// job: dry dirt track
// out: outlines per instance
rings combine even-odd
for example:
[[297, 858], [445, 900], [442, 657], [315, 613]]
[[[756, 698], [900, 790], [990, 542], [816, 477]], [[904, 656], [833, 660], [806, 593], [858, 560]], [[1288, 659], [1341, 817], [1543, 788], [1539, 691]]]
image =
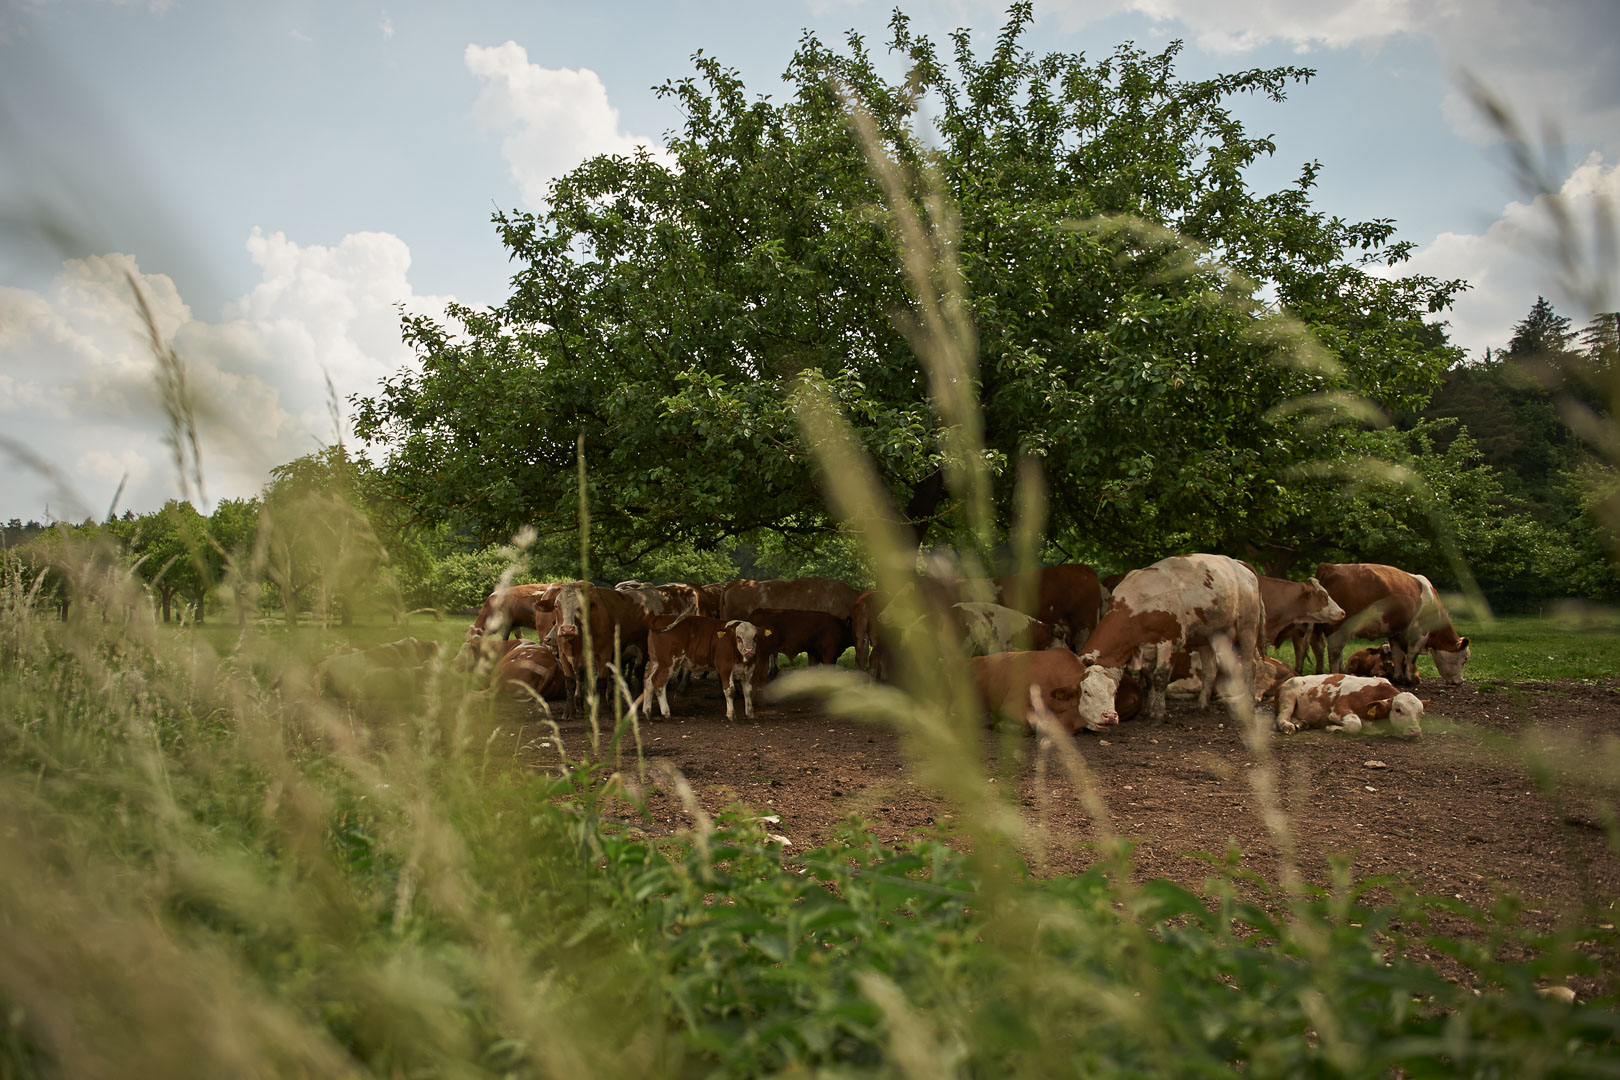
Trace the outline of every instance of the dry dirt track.
[[[1473, 682], [1452, 689], [1427, 680], [1419, 692], [1430, 701], [1422, 738], [1313, 732], [1271, 737], [1286, 808], [1307, 877], [1325, 885], [1331, 854], [1352, 856], [1355, 877], [1398, 872], [1423, 890], [1487, 906], [1501, 890], [1523, 896], [1532, 922], [1549, 927], [1582, 899], [1594, 909], [1620, 905], [1620, 857], [1610, 847], [1602, 824], [1620, 786], [1620, 683], [1505, 684]], [[807, 701], [763, 705], [754, 722], [727, 723], [712, 680], [674, 704], [676, 717], [642, 725], [647, 754], [677, 767], [711, 813], [737, 800], [781, 818], [778, 829], [800, 850], [821, 843], [852, 813], [867, 817], [886, 841], [938, 824], [946, 806], [910, 782], [896, 736], [886, 730], [828, 718]], [[1201, 888], [1208, 865], [1189, 853], [1241, 848], [1245, 865], [1275, 880], [1276, 848], [1257, 810], [1248, 775], [1255, 760], [1225, 711], [1173, 700], [1168, 723], [1129, 722], [1104, 736], [1081, 734], [1077, 741], [1109, 807], [1115, 829], [1135, 840], [1138, 872]], [[1047, 872], [1076, 872], [1090, 864], [1093, 828], [1056, 761], [1048, 764], [1044, 800], [1038, 790], [1035, 739], [1017, 741], [1019, 798], [1032, 822], [1045, 821]], [[1537, 785], [1522, 749], [1521, 736], [1552, 741], [1551, 784]], [[659, 792], [651, 801], [655, 831], [675, 831], [690, 823], [676, 799]], [[531, 725], [521, 734], [536, 767], [546, 767], [545, 728]], [[589, 740], [583, 722], [561, 727], [573, 754]]]

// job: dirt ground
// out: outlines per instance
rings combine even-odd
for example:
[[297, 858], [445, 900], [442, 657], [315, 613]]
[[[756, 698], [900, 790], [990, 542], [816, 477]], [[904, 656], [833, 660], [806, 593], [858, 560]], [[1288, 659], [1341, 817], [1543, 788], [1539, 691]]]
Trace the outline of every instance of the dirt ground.
[[[1314, 732], [1270, 736], [1285, 809], [1306, 878], [1326, 885], [1330, 856], [1349, 857], [1356, 877], [1397, 873], [1421, 889], [1487, 907], [1501, 891], [1524, 898], [1528, 921], [1550, 928], [1575, 907], [1611, 909], [1620, 904], [1620, 857], [1610, 846], [1605, 828], [1620, 786], [1620, 679], [1601, 683], [1469, 683], [1452, 688], [1427, 680], [1418, 692], [1429, 701], [1421, 737], [1406, 740], [1373, 728], [1358, 735]], [[714, 681], [708, 679], [673, 704], [676, 717], [643, 724], [645, 753], [678, 769], [711, 814], [738, 800], [781, 820], [771, 827], [800, 851], [824, 842], [851, 814], [867, 818], [887, 842], [943, 824], [948, 807], [912, 781], [896, 735], [887, 729], [831, 718], [807, 701], [762, 704], [754, 720], [727, 723]], [[1200, 892], [1209, 868], [1193, 852], [1221, 854], [1232, 844], [1243, 852], [1243, 865], [1276, 880], [1277, 847], [1260, 814], [1249, 776], [1257, 762], [1232, 719], [1218, 706], [1172, 699], [1168, 722], [1131, 721], [1103, 735], [1083, 733], [1075, 739], [1110, 811], [1112, 828], [1135, 841], [1139, 874], [1170, 878]], [[1053, 874], [1079, 872], [1091, 863], [1094, 827], [1056, 760], [1046, 761], [1043, 784], [1036, 739], [989, 739], [986, 755], [1009, 743], [1015, 747], [1018, 800], [1046, 843], [1027, 852], [1035, 866]], [[676, 831], [691, 824], [678, 800], [662, 790], [651, 799], [656, 831]], [[548, 728], [531, 724], [520, 735], [538, 768], [556, 761]], [[560, 728], [571, 755], [588, 745], [587, 725], [577, 720]]]

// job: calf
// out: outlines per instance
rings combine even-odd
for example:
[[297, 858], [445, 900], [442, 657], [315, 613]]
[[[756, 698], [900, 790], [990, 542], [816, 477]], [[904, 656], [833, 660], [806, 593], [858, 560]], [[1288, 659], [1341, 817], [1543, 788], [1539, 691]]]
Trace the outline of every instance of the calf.
[[763, 651], [791, 658], [805, 652], [811, 665], [834, 665], [845, 651], [855, 643], [850, 621], [822, 612], [760, 607], [749, 613], [746, 620], [763, 631], [770, 631]]
[[551, 647], [543, 643], [520, 642], [505, 652], [496, 665], [490, 683], [490, 690], [516, 691], [524, 687], [538, 697], [560, 694], [565, 688], [559, 657]]
[[1278, 687], [1275, 727], [1278, 732], [1289, 733], [1308, 727], [1323, 727], [1331, 731], [1359, 732], [1366, 721], [1388, 719], [1398, 735], [1411, 736], [1421, 735], [1420, 721], [1425, 703], [1409, 692], [1403, 692], [1388, 680], [1340, 674], [1293, 677]]
[[1393, 659], [1391, 645], [1387, 642], [1379, 646], [1364, 648], [1353, 654], [1345, 663], [1345, 674], [1359, 676], [1383, 678], [1393, 680], [1396, 670]]
[[1322, 670], [1322, 646], [1326, 646], [1330, 671], [1341, 672], [1344, 646], [1352, 638], [1372, 640], [1388, 636], [1397, 685], [1416, 683], [1416, 656], [1429, 650], [1444, 682], [1459, 685], [1470, 653], [1469, 638], [1459, 636], [1429, 579], [1383, 564], [1344, 564], [1320, 563], [1315, 575], [1348, 616], [1338, 625], [1325, 627], [1326, 637], [1313, 642], [1318, 673]]
[[[1080, 710], [1088, 728], [1118, 722], [1115, 696], [1126, 669], [1149, 672], [1148, 716], [1158, 721], [1165, 715], [1165, 692], [1171, 677], [1171, 660], [1176, 650], [1185, 647], [1199, 652], [1204, 672], [1216, 672], [1216, 641], [1230, 642], [1237, 669], [1227, 673], [1240, 679], [1246, 693], [1252, 691], [1255, 669], [1264, 653], [1262, 642], [1265, 618], [1256, 574], [1240, 561], [1218, 555], [1198, 554], [1168, 558], [1128, 575], [1114, 591], [1107, 610], [1080, 658], [1091, 664], [1083, 683]], [[1215, 680], [1204, 678], [1199, 705], [1206, 706]]]
[[1117, 720], [1088, 725], [1082, 718], [1077, 708], [1081, 683], [1087, 666], [1066, 648], [1049, 650], [1004, 652], [969, 659], [969, 668], [978, 690], [981, 704], [991, 717], [1000, 715], [1020, 720], [1029, 728], [1035, 727], [1032, 718], [1036, 702], [1046, 709], [1063, 729], [1072, 734], [1082, 729], [1101, 730], [1112, 726]]
[[644, 687], [634, 706], [646, 716], [651, 716], [651, 705], [654, 695], [666, 719], [672, 715], [666, 693], [667, 684], [677, 667], [683, 665], [696, 670], [712, 670], [717, 673], [725, 701], [727, 720], [734, 720], [732, 686], [740, 682], [747, 719], [754, 716], [752, 692], [759, 657], [758, 639], [771, 637], [771, 630], [759, 630], [752, 623], [741, 620], [723, 621], [696, 615], [656, 616], [652, 621], [648, 637], [649, 660]]

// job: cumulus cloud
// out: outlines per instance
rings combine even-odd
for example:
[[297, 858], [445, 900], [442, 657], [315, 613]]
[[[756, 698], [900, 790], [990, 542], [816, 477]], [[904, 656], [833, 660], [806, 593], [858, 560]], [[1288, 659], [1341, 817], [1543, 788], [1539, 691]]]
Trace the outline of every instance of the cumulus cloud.
[[[410, 253], [401, 239], [386, 233], [352, 233], [335, 246], [299, 245], [282, 234], [255, 229], [245, 245], [262, 279], [215, 322], [196, 316], [168, 275], [143, 272], [132, 256], [116, 254], [66, 261], [48, 290], [0, 289], [0, 425], [41, 457], [66, 470], [93, 506], [127, 473], [131, 478], [124, 505], [148, 509], [177, 494], [148, 328], [137, 311], [131, 281], [141, 290], [159, 334], [181, 356], [196, 406], [209, 497], [249, 495], [259, 489], [269, 469], [337, 438], [330, 419], [327, 379], [340, 400], [374, 390], [380, 380], [412, 358], [397, 329], [401, 310], [439, 314], [450, 297], [417, 296], [408, 281]], [[18, 514], [30, 509], [28, 492], [41, 489], [14, 475], [0, 481], [0, 493]]]
[[467, 45], [464, 56], [468, 70], [485, 82], [473, 109], [480, 124], [503, 134], [502, 153], [527, 205], [538, 207], [545, 202], [549, 182], [591, 157], [603, 154], [627, 155], [644, 146], [663, 158], [665, 154], [657, 142], [620, 131], [619, 111], [609, 103], [606, 88], [592, 69], [549, 69], [529, 62], [526, 50], [511, 40], [498, 46]]
[[[1597, 232], [1606, 227], [1613, 233], [1612, 211], [1620, 207], [1620, 164], [1607, 164], [1602, 155], [1594, 152], [1565, 180], [1556, 196], [1542, 195], [1528, 201], [1509, 203], [1495, 222], [1478, 234], [1443, 233], [1393, 272], [1416, 272], [1443, 278], [1465, 278], [1471, 283], [1450, 314], [1452, 340], [1478, 357], [1486, 349], [1506, 346], [1513, 325], [1525, 317], [1537, 296], [1544, 296], [1580, 327], [1597, 310], [1612, 310], [1619, 299], [1613, 294], [1615, 267], [1601, 265], [1603, 245]], [[1558, 255], [1554, 219], [1554, 200], [1577, 226], [1573, 267]], [[1611, 292], [1593, 291], [1607, 279]], [[1620, 239], [1610, 235], [1609, 245]]]

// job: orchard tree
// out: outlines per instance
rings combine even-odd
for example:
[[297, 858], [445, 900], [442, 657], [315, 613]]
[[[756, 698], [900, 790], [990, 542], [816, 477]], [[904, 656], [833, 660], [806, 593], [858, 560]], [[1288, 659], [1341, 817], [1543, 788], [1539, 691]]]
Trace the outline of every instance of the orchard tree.
[[[1369, 399], [1380, 409], [1419, 408], [1455, 354], [1430, 316], [1445, 309], [1461, 283], [1369, 273], [1408, 254], [1387, 220], [1351, 224], [1313, 209], [1314, 163], [1282, 192], [1251, 192], [1244, 170], [1275, 146], [1243, 130], [1228, 106], [1240, 94], [1280, 100], [1313, 72], [1287, 66], [1190, 81], [1174, 74], [1179, 43], [1153, 55], [1126, 44], [1099, 61], [1072, 54], [1035, 55], [1022, 45], [1031, 7], [1020, 2], [986, 57], [959, 31], [943, 51], [895, 13], [889, 47], [911, 74], [891, 82], [859, 35], [834, 50], [807, 33], [789, 66], [785, 98], [749, 97], [736, 73], [699, 52], [694, 75], [660, 86], [685, 117], [668, 146], [673, 169], [646, 153], [592, 159], [555, 183], [543, 212], [496, 214], [499, 233], [518, 269], [511, 298], [493, 310], [452, 307], [450, 323], [407, 318], [405, 332], [421, 361], [357, 404], [356, 430], [379, 447], [400, 501], [473, 542], [501, 540], [526, 523], [556, 534], [578, 529], [575, 441], [583, 438], [597, 556], [629, 563], [671, 542], [703, 547], [768, 530], [797, 543], [835, 530], [785, 393], [802, 379], [820, 384], [843, 409], [919, 540], [949, 539], [954, 507], [942, 479], [941, 424], [900, 320], [914, 310], [867, 154], [875, 150], [911, 178], [910, 198], [924, 200], [938, 184], [960, 226], [937, 241], [954, 253], [977, 339], [987, 459], [1004, 509], [1017, 456], [1038, 456], [1049, 478], [1052, 540], [1073, 554], [1144, 558], [1182, 547], [1296, 551], [1320, 538], [1335, 481], [1300, 471], [1306, 458], [1342, 456], [1353, 425], [1321, 425], [1307, 438], [1279, 407], [1292, 400]], [[865, 147], [848, 121], [851, 100], [870, 115], [881, 146]], [[916, 102], [926, 97], [939, 117], [929, 140], [915, 138]], [[1278, 319], [1268, 296], [1300, 321]]]

